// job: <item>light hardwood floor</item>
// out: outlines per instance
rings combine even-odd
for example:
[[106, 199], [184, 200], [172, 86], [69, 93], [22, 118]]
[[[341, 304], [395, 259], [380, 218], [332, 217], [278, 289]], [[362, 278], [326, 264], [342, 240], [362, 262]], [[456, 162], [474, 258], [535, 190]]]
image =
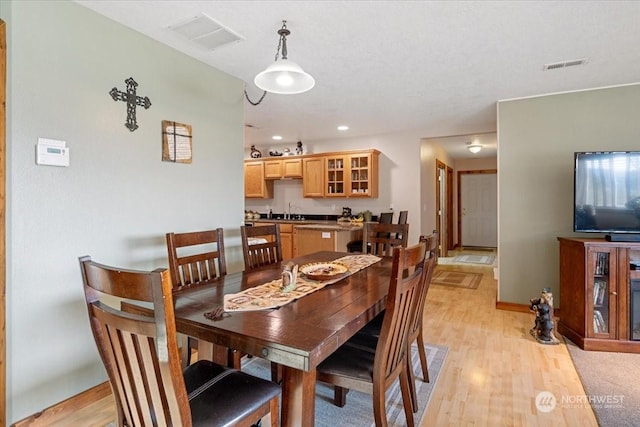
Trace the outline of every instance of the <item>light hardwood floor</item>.
[[[552, 346], [539, 344], [528, 334], [534, 320], [533, 314], [496, 310], [496, 287], [492, 267], [474, 266], [440, 265], [440, 269], [483, 273], [483, 279], [476, 290], [433, 285], [429, 290], [425, 311], [425, 338], [427, 342], [447, 346], [449, 351], [421, 426], [577, 426], [598, 426], [593, 413], [588, 405], [563, 409], [561, 401], [563, 396], [584, 396], [584, 391], [564, 343]], [[114, 420], [114, 406], [112, 398], [108, 397], [90, 405], [58, 423], [48, 423], [49, 426], [104, 426]], [[535, 403], [536, 394], [543, 391], [552, 392], [558, 401], [556, 408], [548, 413], [537, 411]], [[538, 296], [540, 290], [532, 289], [532, 298]]]

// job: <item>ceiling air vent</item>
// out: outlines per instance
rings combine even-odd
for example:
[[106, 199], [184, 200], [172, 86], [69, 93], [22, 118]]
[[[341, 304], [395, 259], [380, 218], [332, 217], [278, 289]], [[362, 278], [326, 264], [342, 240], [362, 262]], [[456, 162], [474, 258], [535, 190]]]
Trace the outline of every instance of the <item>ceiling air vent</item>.
[[168, 27], [169, 30], [177, 33], [205, 49], [211, 51], [216, 49], [224, 45], [244, 40], [244, 38], [230, 29], [224, 26], [215, 20], [202, 13], [198, 16], [191, 18], [184, 22]]
[[573, 66], [582, 65], [586, 63], [586, 58], [581, 58], [583, 59], [572, 60], [560, 62], [552, 63], [545, 64], [543, 67], [543, 70], [551, 70], [569, 67]]

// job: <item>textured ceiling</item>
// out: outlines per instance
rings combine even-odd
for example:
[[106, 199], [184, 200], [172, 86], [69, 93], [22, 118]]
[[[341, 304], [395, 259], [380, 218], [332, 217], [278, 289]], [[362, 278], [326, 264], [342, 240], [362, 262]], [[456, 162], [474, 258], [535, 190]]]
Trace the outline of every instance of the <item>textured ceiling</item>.
[[[253, 83], [253, 78], [274, 60], [278, 40], [277, 31], [285, 18], [291, 33], [288, 39], [289, 59], [298, 63], [317, 80], [315, 88], [305, 94], [291, 95], [268, 94], [259, 106], [245, 106], [246, 134], [245, 145], [269, 145], [273, 134], [283, 135], [283, 143], [379, 134], [402, 131], [417, 131], [424, 137], [455, 142], [451, 152], [465, 153], [464, 143], [478, 134], [496, 131], [496, 100], [639, 82], [640, 78], [640, 2], [592, 1], [277, 1], [94, 1], [78, 0], [80, 4], [243, 80], [250, 97], [256, 101], [262, 93]], [[209, 52], [167, 29], [204, 12], [245, 39]], [[543, 69], [544, 64], [587, 58], [587, 64], [548, 71]], [[338, 124], [350, 125], [349, 132], [336, 131]], [[462, 138], [441, 138], [453, 135], [469, 135]]]

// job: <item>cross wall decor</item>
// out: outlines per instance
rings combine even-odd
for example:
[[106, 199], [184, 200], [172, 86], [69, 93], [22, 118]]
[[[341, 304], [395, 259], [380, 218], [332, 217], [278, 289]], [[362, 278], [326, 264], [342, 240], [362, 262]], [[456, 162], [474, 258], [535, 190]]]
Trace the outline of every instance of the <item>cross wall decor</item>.
[[152, 105], [149, 98], [145, 96], [144, 98], [136, 95], [136, 88], [138, 85], [136, 81], [131, 77], [125, 80], [127, 87], [126, 92], [119, 91], [115, 86], [109, 93], [114, 101], [123, 101], [127, 103], [127, 119], [125, 126], [132, 132], [138, 128], [136, 117], [136, 106], [141, 106], [147, 109]]

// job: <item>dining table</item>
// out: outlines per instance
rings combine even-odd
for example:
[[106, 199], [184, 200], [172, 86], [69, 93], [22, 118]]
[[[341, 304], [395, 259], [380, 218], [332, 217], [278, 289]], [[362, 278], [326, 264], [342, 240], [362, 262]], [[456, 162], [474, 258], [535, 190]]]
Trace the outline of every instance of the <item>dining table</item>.
[[[301, 266], [309, 263], [330, 262], [350, 254], [340, 252], [322, 251], [295, 258], [257, 269], [225, 275], [216, 283], [184, 289], [174, 293], [176, 328], [178, 332], [211, 343], [217, 348], [225, 350], [209, 356], [224, 364], [227, 349], [234, 349], [240, 352], [261, 357], [282, 366], [282, 385], [281, 426], [313, 426], [315, 418], [315, 401], [316, 367], [385, 308], [391, 270], [391, 258], [384, 258], [367, 267], [346, 276], [318, 290], [275, 309], [223, 312], [224, 295], [235, 294], [280, 278], [285, 264], [292, 262]], [[210, 316], [211, 311], [220, 314], [214, 318]]]

